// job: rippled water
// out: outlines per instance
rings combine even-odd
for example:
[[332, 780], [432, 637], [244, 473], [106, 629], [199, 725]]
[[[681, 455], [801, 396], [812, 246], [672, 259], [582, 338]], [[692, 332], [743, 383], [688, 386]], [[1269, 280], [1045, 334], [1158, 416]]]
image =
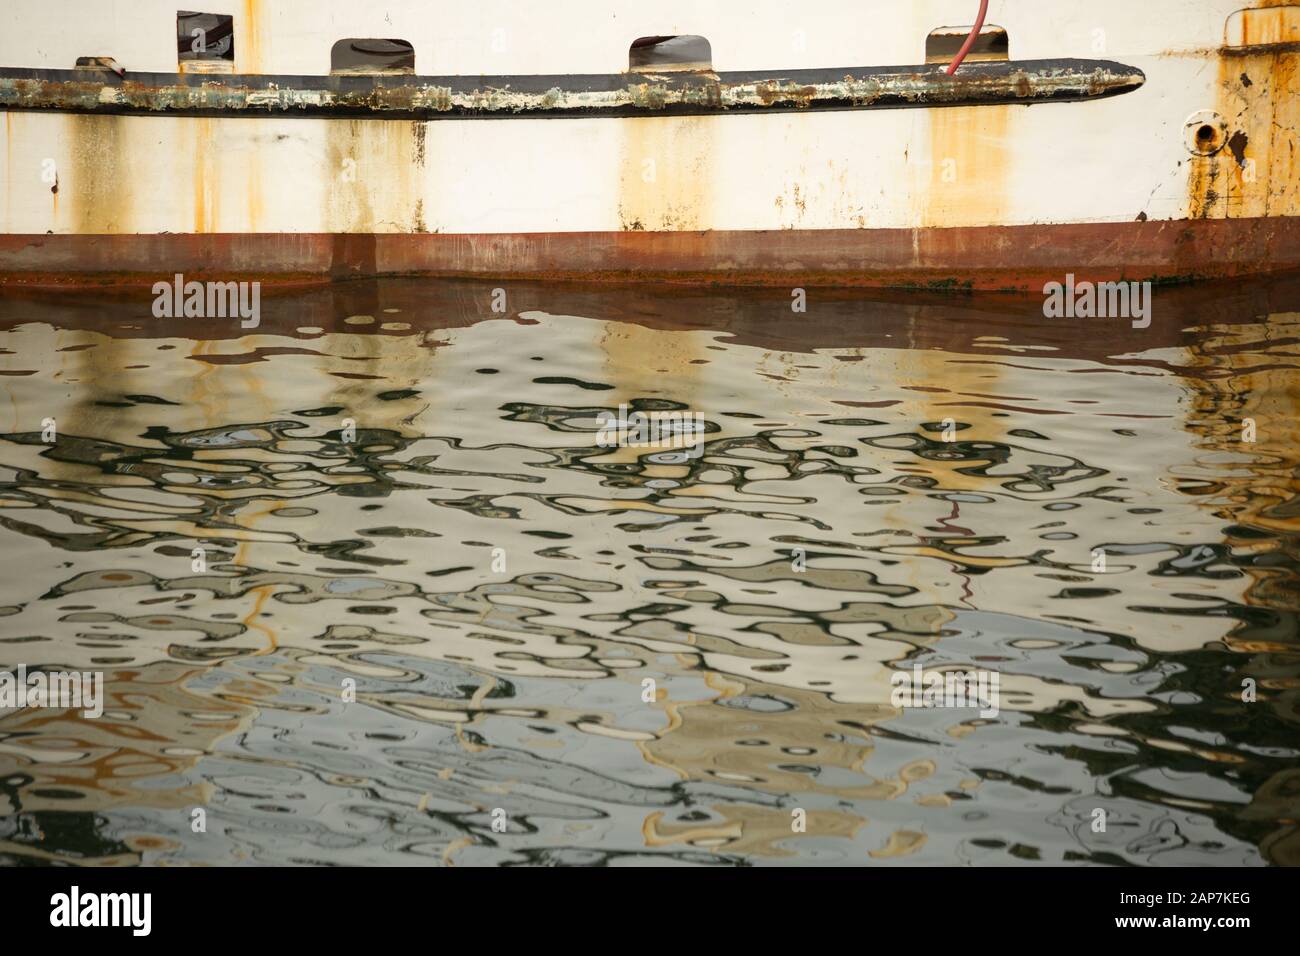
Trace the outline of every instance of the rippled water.
[[[149, 298], [0, 299], [0, 666], [103, 671], [108, 707], [97, 721], [53, 708], [0, 712], [0, 862], [455, 864], [1294, 864], [1300, 861], [1300, 649], [1297, 632], [1300, 286], [1158, 291], [1149, 330], [1113, 320], [1044, 320], [1036, 301], [811, 295], [807, 314], [792, 314], [788, 295], [506, 286], [507, 313], [494, 313], [491, 286], [411, 281], [349, 284], [321, 292], [264, 297], [262, 327], [248, 335], [233, 320], [154, 320]], [[891, 706], [890, 675], [913, 664], [997, 671], [1001, 712]], [[707, 428], [700, 457], [597, 445], [598, 415], [620, 406], [700, 412]]]

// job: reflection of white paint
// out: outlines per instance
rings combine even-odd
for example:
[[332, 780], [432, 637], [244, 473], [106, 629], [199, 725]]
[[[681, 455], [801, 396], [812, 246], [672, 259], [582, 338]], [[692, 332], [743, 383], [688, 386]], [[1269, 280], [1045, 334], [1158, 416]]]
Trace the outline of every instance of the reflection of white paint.
[[[446, 473], [474, 476], [471, 484], [395, 470], [411, 487], [385, 497], [383, 518], [362, 509], [374, 499], [318, 492], [319, 452], [336, 450], [339, 418], [325, 419], [265, 457], [278, 468], [251, 498], [233, 498], [242, 585], [224, 569], [194, 581], [184, 555], [214, 531], [199, 525], [191, 495], [211, 493], [190, 477], [221, 474], [221, 463], [250, 453], [218, 443], [195, 444], [193, 463], [168, 462], [166, 492], [58, 502], [67, 513], [127, 524], [145, 540], [113, 550], [108, 568], [140, 569], [168, 583], [163, 594], [195, 592], [193, 616], [202, 622], [218, 611], [257, 622], [258, 600], [265, 600], [279, 648], [339, 667], [323, 638], [330, 624], [359, 629], [336, 642], [356, 647], [345, 673], [371, 673], [359, 656], [379, 651], [458, 661], [490, 671], [507, 659], [515, 676], [593, 679], [592, 650], [574, 635], [592, 632], [592, 616], [618, 615], [653, 598], [684, 605], [666, 619], [684, 626], [677, 632], [642, 626], [618, 638], [638, 655], [691, 653], [724, 675], [826, 694], [845, 703], [888, 702], [890, 670], [908, 651], [876, 622], [837, 622], [832, 631], [857, 646], [798, 646], [751, 625], [768, 617], [718, 613], [710, 602], [669, 597], [679, 591], [716, 592], [727, 602], [796, 613], [838, 609], [849, 592], [826, 589], [817, 576], [869, 569], [883, 586], [915, 588], [904, 597], [870, 596], [919, 631], [1015, 627], [1011, 615], [965, 624], [941, 609], [959, 606], [952, 561], [917, 542], [915, 531], [952, 507], [917, 488], [864, 508], [919, 468], [943, 475], [943, 488], [970, 494], [951, 524], [1004, 538], [1004, 543], [956, 548], [971, 560], [996, 562], [988, 573], [966, 577], [972, 606], [1005, 608], [1050, 641], [1078, 641], [1080, 633], [1047, 615], [1085, 616], [1097, 631], [1124, 635], [1138, 648], [1174, 652], [1221, 639], [1235, 623], [1221, 616], [1134, 613], [1131, 606], [1187, 608], [1185, 579], [1153, 573], [1173, 552], [1123, 550], [1105, 583], [1123, 593], [1075, 600], [1023, 555], [1044, 547], [1053, 561], [1086, 573], [1095, 547], [1155, 541], [1151, 525], [1125, 525], [1132, 508], [1158, 508], [1150, 520], [1212, 545], [1222, 541], [1222, 522], [1170, 477], [1209, 468], [1185, 421], [1185, 381], [1171, 374], [1107, 376], [1074, 373], [1106, 366], [1075, 356], [1034, 353], [1032, 362], [1002, 361], [1003, 345], [980, 344], [980, 364], [961, 352], [883, 348], [784, 353], [702, 332], [674, 332], [529, 310], [507, 337], [494, 322], [440, 332], [445, 348], [413, 348], [414, 336], [329, 332], [310, 354], [226, 367], [218, 412], [182, 350], [158, 351], [159, 340], [84, 333], [94, 350], [62, 351], [68, 336], [38, 318], [7, 333], [7, 348], [49, 361], [49, 381], [77, 381], [72, 389], [0, 376], [0, 395], [19, 413], [10, 430], [31, 432], [39, 414], [58, 418], [59, 432], [137, 446], [159, 406], [101, 409], [125, 393], [159, 393], [159, 382], [195, 382], [195, 393], [162, 391], [173, 432], [212, 428], [214, 414], [245, 442], [258, 434], [247, 423], [279, 421], [288, 409], [321, 408], [333, 389], [361, 389], [328, 373], [379, 370], [398, 388], [437, 382], [414, 397], [366, 404], [367, 428], [416, 436], [409, 447], [383, 460], [410, 462], [430, 455]], [[794, 482], [776, 455], [732, 447], [725, 462], [740, 471], [743, 495], [705, 460], [692, 478], [634, 448], [610, 448], [601, 460], [640, 463], [669, 484], [652, 489], [605, 486], [588, 471], [543, 466], [563, 449], [592, 445], [592, 415], [575, 415], [573, 432], [503, 418], [498, 402], [465, 401], [486, 385], [476, 367], [547, 368], [532, 356], [563, 357], [565, 375], [588, 382], [619, 382], [625, 402], [658, 393], [709, 408], [762, 416], [748, 421], [710, 412], [711, 444], [756, 434], [755, 420], [789, 423], [780, 447], [857, 446], [860, 454], [839, 464], [881, 470], [852, 480], [811, 470]], [[1029, 412], [962, 409], [971, 435], [1015, 445], [1011, 459], [978, 476], [861, 442], [937, 419], [934, 395], [907, 387], [937, 380], [953, 391], [1035, 397]], [[0, 528], [0, 555], [10, 562], [0, 581], [0, 605], [22, 609], [3, 621], [6, 632], [46, 635], [67, 651], [62, 666], [91, 670], [98, 653], [76, 637], [87, 627], [30, 595], [33, 580], [47, 587], [74, 577], [65, 554], [13, 529]], [[1142, 702], [1003, 671], [1002, 710], [1041, 710], [1068, 700], [1095, 716], [1141, 709]], [[369, 554], [397, 562], [366, 575], [303, 572], [281, 561], [303, 561], [293, 536], [314, 547], [388, 524], [425, 534], [370, 538]], [[457, 595], [485, 584], [488, 550], [459, 545], [484, 540], [508, 552], [510, 577], [571, 574], [589, 590], [556, 583], [448, 606], [419, 593]], [[121, 647], [133, 666], [205, 647], [194, 625], [155, 629], [118, 624], [136, 637]], [[1119, 423], [1135, 433], [1077, 453], [1109, 472], [1091, 477], [1072, 470], [1069, 442], [1006, 437], [1014, 427], [1052, 432], [1051, 421], [1110, 437]], [[153, 582], [96, 582], [83, 601], [130, 619], [156, 610], [138, 602], [161, 596]], [[466, 497], [471, 486], [493, 495], [544, 490], [547, 498], [505, 499], [525, 520], [486, 519], [444, 504]], [[524, 383], [512, 400], [583, 406], [601, 393]], [[86, 481], [84, 466], [43, 457], [34, 445], [30, 459], [6, 458], [52, 481]], [[768, 533], [748, 548], [726, 550], [681, 541], [708, 522], [724, 543], [759, 525]], [[1035, 468], [1079, 475], [1055, 491], [1005, 487]], [[674, 571], [672, 550], [633, 556], [618, 551], [631, 542], [691, 550], [701, 570]], [[863, 399], [898, 402], [870, 413], [882, 426], [829, 425]], [[488, 606], [542, 608], [541, 629], [519, 629]], [[261, 513], [267, 494], [315, 512], [287, 518]], [[1214, 580], [1215, 595], [1243, 603], [1250, 578]], [[786, 581], [746, 581], [733, 575], [749, 565], [768, 565]], [[180, 560], [153, 552], [155, 534], [179, 534]], [[795, 547], [820, 553], [801, 575], [790, 572]], [[17, 666], [24, 646], [0, 643], [0, 667]], [[369, 603], [395, 608], [389, 615], [355, 615], [346, 609]], [[561, 543], [522, 534], [540, 527], [574, 535]], [[582, 603], [547, 600], [547, 590], [582, 595]], [[499, 474], [537, 476], [537, 485], [483, 476]], [[1104, 404], [1093, 401], [1101, 378], [1111, 386]], [[655, 526], [654, 540], [619, 526]], [[637, 576], [672, 583], [640, 591]], [[800, 538], [851, 544], [853, 548], [798, 543]], [[328, 480], [351, 484], [360, 475], [331, 473]], [[986, 379], [991, 356], [998, 356], [996, 383]], [[1125, 488], [1122, 501], [1095, 492]], [[575, 560], [539, 556], [548, 547]], [[790, 666], [766, 671], [772, 655]], [[457, 448], [446, 438], [478, 436]], [[688, 632], [711, 638], [692, 647]], [[1069, 409], [1069, 419], [1039, 412]], [[1056, 510], [1086, 499], [1086, 508]]]

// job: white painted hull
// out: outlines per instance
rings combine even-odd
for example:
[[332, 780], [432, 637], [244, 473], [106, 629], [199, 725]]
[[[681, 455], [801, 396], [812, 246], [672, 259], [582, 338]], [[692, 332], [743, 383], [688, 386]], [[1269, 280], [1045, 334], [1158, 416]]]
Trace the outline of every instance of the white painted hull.
[[[731, 231], [914, 230], [1288, 217], [1300, 214], [1295, 52], [1225, 50], [1225, 28], [1244, 0], [1103, 0], [1087, 5], [993, 1], [989, 18], [1009, 32], [1012, 58], [1104, 56], [1142, 71], [1146, 81], [1133, 92], [1083, 103], [608, 118], [431, 120], [105, 115], [10, 110], [0, 126], [0, 232], [8, 236], [271, 234], [457, 235]], [[555, 74], [625, 70], [629, 40], [653, 33], [696, 32], [712, 40], [715, 70], [921, 62], [928, 31], [972, 20], [971, 0], [919, 0], [907, 4], [837, 0], [791, 14], [786, 3], [666, 0], [650, 12], [628, 1], [597, 5], [569, 1], [540, 10], [499, 0], [453, 14], [412, 0], [374, 5], [315, 3], [311, 14], [250, 2], [235, 11], [236, 73], [325, 73], [331, 42], [345, 36], [403, 36], [415, 44], [417, 72]], [[0, 33], [0, 65], [67, 69], [78, 55], [110, 54], [129, 71], [175, 71], [175, 8], [153, 0], [114, 4], [110, 19], [80, 15], [103, 4], [77, 0], [62, 3], [11, 0], [5, 14], [14, 28]], [[1222, 136], [1243, 132], [1244, 149], [1197, 157], [1189, 148], [1185, 125], [1195, 113], [1227, 114], [1239, 106]], [[1229, 84], [1254, 70], [1249, 88]], [[77, 35], [94, 22], [95, 37]]]

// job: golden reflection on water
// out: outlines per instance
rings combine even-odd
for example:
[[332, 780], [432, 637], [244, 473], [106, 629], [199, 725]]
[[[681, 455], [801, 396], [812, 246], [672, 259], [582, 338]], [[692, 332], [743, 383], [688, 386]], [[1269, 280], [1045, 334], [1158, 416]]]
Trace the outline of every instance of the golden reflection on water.
[[[96, 862], [599, 863], [665, 856], [682, 863], [1099, 862], [1232, 864], [1297, 862], [1297, 406], [1295, 293], [1289, 286], [1165, 293], [1150, 330], [1061, 328], [1023, 303], [874, 301], [828, 296], [797, 317], [778, 296], [510, 287], [508, 316], [490, 313], [492, 289], [469, 283], [387, 282], [267, 300], [259, 333], [149, 319], [148, 301], [3, 300], [0, 364], [0, 665], [104, 671], [109, 702], [98, 721], [56, 708], [0, 713], [0, 852], [7, 861], [77, 859]], [[709, 424], [704, 455], [676, 462], [642, 448], [597, 448], [597, 414], [620, 406], [698, 410]], [[1001, 676], [1000, 714], [891, 706], [890, 675], [913, 664], [993, 669]], [[1104, 834], [1088, 826], [1098, 806], [1116, 823]], [[1240, 701], [1242, 679], [1258, 681], [1259, 703]], [[41, 442], [43, 419], [57, 420], [57, 442]], [[491, 828], [497, 807], [511, 820], [505, 834]]]

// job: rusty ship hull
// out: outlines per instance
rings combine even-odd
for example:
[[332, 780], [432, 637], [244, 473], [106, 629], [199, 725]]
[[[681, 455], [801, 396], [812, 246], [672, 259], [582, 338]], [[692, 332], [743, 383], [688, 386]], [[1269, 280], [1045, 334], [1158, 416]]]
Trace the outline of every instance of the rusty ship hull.
[[[307, 283], [362, 276], [419, 275], [1034, 290], [1069, 271], [1081, 278], [1175, 281], [1300, 270], [1300, 5], [1232, 0], [1096, 1], [1084, 15], [1064, 4], [991, 2], [985, 35], [1003, 40], [949, 74], [930, 39], [970, 30], [972, 0], [829, 3], [798, 12], [775, 0], [664, 0], [649, 12], [622, 0], [596, 8], [571, 0], [541, 13], [501, 0], [450, 17], [413, 2], [322, 4], [314, 15], [248, 0], [217, 11], [231, 38], [213, 57], [185, 60], [186, 35], [173, 6], [142, 0], [106, 22], [96, 3], [13, 1], [0, 43], [0, 284], [25, 287], [153, 284], [163, 273]], [[707, 38], [707, 62], [630, 64], [642, 39]], [[380, 66], [333, 68], [330, 44], [375, 35], [403, 57]]]

